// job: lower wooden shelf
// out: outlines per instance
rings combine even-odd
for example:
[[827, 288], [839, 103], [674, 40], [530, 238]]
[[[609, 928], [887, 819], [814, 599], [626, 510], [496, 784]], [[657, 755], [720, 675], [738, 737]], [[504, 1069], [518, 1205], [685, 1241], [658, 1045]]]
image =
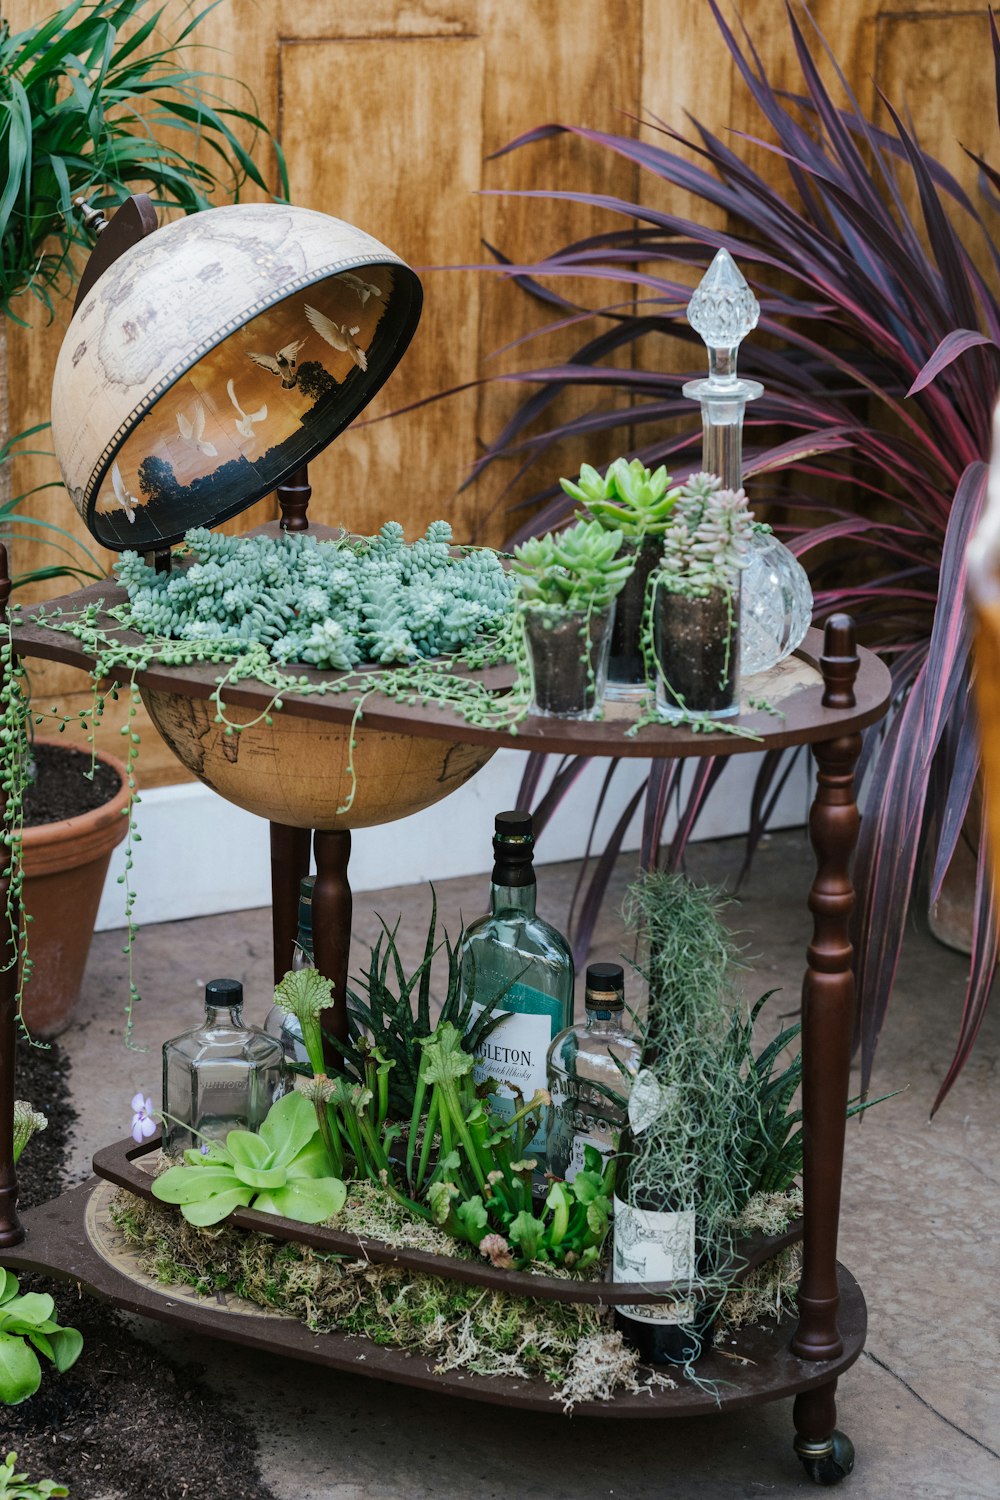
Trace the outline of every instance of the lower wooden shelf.
[[[432, 1360], [405, 1351], [377, 1345], [363, 1337], [313, 1333], [301, 1323], [222, 1294], [203, 1296], [186, 1287], [163, 1287], [144, 1274], [107, 1215], [115, 1187], [95, 1178], [24, 1216], [26, 1242], [0, 1254], [0, 1263], [12, 1270], [38, 1271], [72, 1282], [117, 1307], [205, 1336], [219, 1338], [274, 1354], [464, 1398], [552, 1413], [562, 1411], [552, 1387], [543, 1381], [480, 1376], [453, 1370], [437, 1374]], [[838, 1266], [842, 1354], [832, 1361], [799, 1360], [787, 1347], [794, 1325], [791, 1320], [768, 1329], [748, 1328], [737, 1334], [725, 1354], [711, 1353], [699, 1361], [698, 1371], [717, 1386], [717, 1395], [679, 1380], [676, 1390], [651, 1388], [638, 1393], [624, 1393], [606, 1402], [579, 1402], [573, 1409], [575, 1416], [627, 1418], [689, 1417], [764, 1403], [820, 1387], [840, 1375], [859, 1357], [865, 1341], [867, 1312], [860, 1286], [843, 1266]]]

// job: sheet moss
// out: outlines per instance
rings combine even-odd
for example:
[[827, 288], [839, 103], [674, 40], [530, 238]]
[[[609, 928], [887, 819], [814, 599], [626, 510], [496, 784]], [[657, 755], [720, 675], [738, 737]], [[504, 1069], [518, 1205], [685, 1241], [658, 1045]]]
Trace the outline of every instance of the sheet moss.
[[[172, 1209], [119, 1190], [111, 1204], [110, 1217], [128, 1244], [138, 1250], [142, 1270], [162, 1284], [185, 1284], [206, 1295], [226, 1290], [250, 1302], [299, 1319], [313, 1331], [363, 1335], [376, 1343], [411, 1350], [433, 1360], [438, 1371], [461, 1369], [481, 1375], [544, 1379], [553, 1385], [553, 1398], [570, 1411], [578, 1402], [609, 1399], [617, 1392], [674, 1385], [670, 1376], [650, 1375], [613, 1326], [610, 1312], [590, 1306], [528, 1299], [394, 1267], [347, 1259], [223, 1225], [205, 1229], [190, 1225]], [[447, 1254], [472, 1254], [433, 1226], [412, 1218], [369, 1183], [352, 1183], [348, 1202], [338, 1221], [340, 1227], [403, 1246]], [[787, 1251], [733, 1290], [729, 1329], [770, 1315], [791, 1286]], [[785, 1219], [797, 1206], [790, 1200]]]

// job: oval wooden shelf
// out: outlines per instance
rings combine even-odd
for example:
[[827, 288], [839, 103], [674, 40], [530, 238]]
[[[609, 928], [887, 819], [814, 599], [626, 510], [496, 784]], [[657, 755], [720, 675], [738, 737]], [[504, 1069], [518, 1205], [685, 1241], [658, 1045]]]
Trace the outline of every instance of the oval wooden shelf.
[[[405, 704], [372, 692], [364, 703], [362, 723], [367, 728], [455, 742], [571, 754], [685, 758], [718, 754], [730, 755], [820, 741], [862, 729], [882, 718], [892, 690], [888, 669], [870, 652], [859, 650], [860, 666], [855, 686], [856, 706], [847, 710], [822, 707], [823, 683], [818, 664], [823, 647], [822, 631], [810, 630], [798, 651], [771, 671], [745, 681], [743, 713], [731, 722], [760, 737], [752, 740], [725, 733], [696, 734], [687, 728], [664, 723], [645, 726], [632, 736], [626, 734], [638, 715], [633, 704], [605, 704], [606, 718], [595, 723], [530, 715], [511, 733], [470, 725], [458, 715], [435, 704]], [[94, 660], [73, 637], [23, 618], [13, 626], [14, 645], [18, 654], [53, 660], [90, 672]], [[209, 699], [222, 672], [216, 663], [184, 667], [156, 666], [135, 675], [141, 690], [200, 699]], [[341, 724], [351, 723], [357, 696], [349, 690], [338, 696], [283, 695], [282, 714]], [[107, 609], [124, 601], [124, 591], [111, 583], [94, 585], [46, 605], [69, 613], [99, 602]], [[226, 705], [261, 712], [271, 703], [271, 690], [252, 680], [226, 688]], [[484, 684], [502, 694], [513, 682], [513, 669], [501, 666], [476, 674]], [[140, 638], [103, 615], [104, 626], [123, 641], [139, 642]], [[344, 674], [297, 667], [300, 675], [334, 682]], [[748, 705], [765, 699], [781, 716]]]
[[[557, 1415], [562, 1411], [553, 1388], [544, 1381], [482, 1376], [456, 1370], [437, 1373], [432, 1360], [359, 1337], [333, 1333], [315, 1334], [298, 1321], [232, 1303], [225, 1295], [203, 1296], [185, 1287], [162, 1287], [128, 1264], [128, 1254], [115, 1242], [105, 1214], [111, 1187], [97, 1179], [92, 1180], [25, 1215], [27, 1242], [4, 1252], [3, 1263], [12, 1269], [43, 1272], [74, 1283], [113, 1305], [201, 1336], [212, 1336], [268, 1353], [455, 1396]], [[725, 1349], [699, 1359], [698, 1371], [718, 1387], [704, 1391], [680, 1379], [676, 1389], [645, 1388], [639, 1393], [623, 1393], [606, 1402], [581, 1402], [572, 1409], [575, 1417], [666, 1419], [711, 1414], [780, 1399], [822, 1386], [854, 1364], [864, 1345], [867, 1313], [861, 1289], [843, 1266], [838, 1267], [842, 1353], [825, 1361], [801, 1360], [787, 1348], [794, 1322], [742, 1330]]]
[[[670, 1283], [613, 1283], [571, 1279], [501, 1269], [480, 1261], [396, 1246], [323, 1224], [314, 1226], [249, 1209], [237, 1209], [227, 1217], [225, 1223], [330, 1253], [343, 1254], [377, 1263], [398, 1265], [417, 1272], [478, 1285], [491, 1290], [543, 1300], [601, 1305], [654, 1303], [677, 1293], [689, 1295], [686, 1285], [675, 1287]], [[159, 1137], [137, 1146], [129, 1137], [97, 1152], [93, 1159], [94, 1174], [148, 1201], [160, 1203], [152, 1194], [152, 1173], [135, 1163], [159, 1149]], [[780, 1236], [756, 1234], [738, 1242], [730, 1283], [740, 1283], [753, 1269], [802, 1237], [802, 1220], [796, 1218]]]

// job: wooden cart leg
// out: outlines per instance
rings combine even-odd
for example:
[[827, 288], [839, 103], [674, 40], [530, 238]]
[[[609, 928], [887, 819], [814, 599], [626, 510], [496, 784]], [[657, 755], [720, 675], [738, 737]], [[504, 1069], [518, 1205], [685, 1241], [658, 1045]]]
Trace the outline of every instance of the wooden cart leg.
[[[810, 832], [818, 866], [808, 902], [815, 922], [803, 987], [802, 1016], [803, 1087], [802, 1106], [804, 1222], [802, 1275], [799, 1292], [799, 1323], [791, 1342], [792, 1351], [803, 1359], [825, 1360], [837, 1357], [843, 1348], [838, 1329], [837, 1243], [855, 995], [849, 922], [855, 896], [849, 868], [859, 825], [853, 773], [861, 747], [860, 735], [850, 734], [816, 744], [817, 789], [810, 815]], [[821, 1484], [834, 1483], [850, 1470], [845, 1448], [840, 1461], [835, 1450], [850, 1444], [836, 1430], [835, 1381], [798, 1397], [795, 1408], [796, 1450], [813, 1478]], [[853, 623], [848, 616], [834, 616], [827, 622], [822, 659], [825, 707], [849, 708], [855, 704], [853, 685], [858, 669]]]
[[274, 980], [276, 985], [292, 965], [294, 945], [297, 934], [299, 885], [309, 870], [312, 836], [311, 830], [296, 828], [273, 822], [270, 826], [270, 838]]
[[[17, 1184], [13, 1155], [13, 1140], [15, 1085], [15, 1048], [17, 1029], [16, 999], [18, 987], [18, 945], [19, 915], [16, 909], [11, 915], [11, 926], [4, 933], [0, 948], [0, 962], [10, 964], [0, 975], [0, 1248], [9, 1248], [23, 1242], [25, 1235], [16, 1210]], [[6, 548], [0, 543], [0, 618], [5, 619], [11, 589]], [[6, 909], [10, 882], [0, 869], [0, 922], [6, 923]], [[0, 786], [0, 823], [5, 807], [5, 793]], [[12, 662], [0, 664], [0, 674], [14, 670]]]
[[[349, 964], [352, 917], [352, 895], [348, 878], [348, 865], [351, 848], [351, 834], [346, 831], [317, 831], [314, 836], [317, 871], [313, 895], [313, 936], [316, 968], [334, 984], [334, 1007], [322, 1014], [323, 1030], [346, 1042], [348, 1034], [346, 993]], [[330, 1071], [341, 1070], [342, 1063], [333, 1050], [327, 1049], [327, 1064]]]

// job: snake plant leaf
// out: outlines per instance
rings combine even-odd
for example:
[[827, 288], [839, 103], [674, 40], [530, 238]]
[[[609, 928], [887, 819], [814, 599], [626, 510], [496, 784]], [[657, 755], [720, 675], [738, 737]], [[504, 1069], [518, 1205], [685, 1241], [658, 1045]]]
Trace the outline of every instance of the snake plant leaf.
[[346, 1186], [337, 1178], [290, 1178], [284, 1187], [261, 1193], [254, 1203], [255, 1210], [277, 1215], [304, 1223], [321, 1223], [339, 1214], [346, 1200]]
[[0, 1404], [17, 1405], [27, 1399], [37, 1391], [41, 1382], [41, 1369], [37, 1356], [20, 1337], [0, 1331]]
[[315, 1110], [301, 1095], [293, 1091], [285, 1095], [273, 1105], [261, 1127], [260, 1138], [272, 1154], [271, 1165], [288, 1167], [298, 1153], [310, 1142], [318, 1130], [319, 1125]]

